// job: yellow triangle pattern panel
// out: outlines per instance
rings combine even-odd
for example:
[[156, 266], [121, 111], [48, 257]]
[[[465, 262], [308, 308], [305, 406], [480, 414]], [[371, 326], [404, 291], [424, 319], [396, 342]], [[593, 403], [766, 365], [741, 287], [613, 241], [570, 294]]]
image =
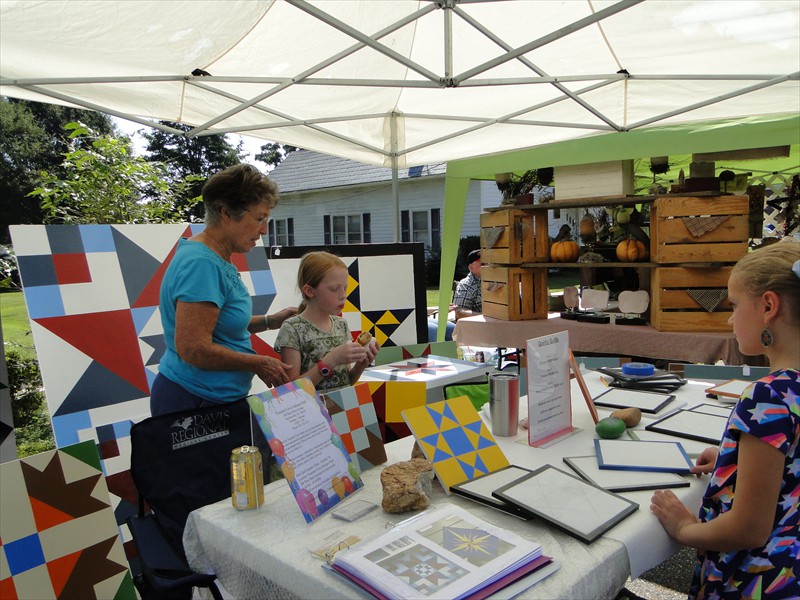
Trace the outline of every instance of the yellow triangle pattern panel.
[[391, 311], [387, 311], [377, 320], [377, 324], [392, 324], [396, 325], [400, 323], [400, 322], [394, 315]]
[[386, 334], [378, 328], [376, 327], [374, 331], [374, 336], [379, 346], [383, 346], [389, 338], [390, 336]]
[[348, 275], [348, 282], [347, 286], [346, 295], [349, 296], [359, 285], [358, 281], [355, 280], [352, 276]]
[[347, 299], [341, 313], [360, 312], [360, 310], [348, 300]]
[[375, 324], [362, 313], [361, 316], [361, 331], [369, 331], [371, 332], [374, 325]]

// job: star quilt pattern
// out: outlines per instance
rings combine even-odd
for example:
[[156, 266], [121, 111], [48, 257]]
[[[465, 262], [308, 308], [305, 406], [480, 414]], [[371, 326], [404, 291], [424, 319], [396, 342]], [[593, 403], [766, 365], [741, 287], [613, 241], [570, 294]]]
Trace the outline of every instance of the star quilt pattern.
[[489, 429], [467, 397], [463, 396], [404, 410], [402, 415], [426, 457], [432, 463], [437, 476], [448, 494], [450, 486], [462, 483], [509, 466], [509, 462], [497, 444]]
[[0, 465], [0, 477], [3, 483], [0, 493], [0, 598], [34, 598], [45, 600], [60, 598], [96, 598], [135, 599], [136, 595], [115, 519], [95, 443], [88, 441]]

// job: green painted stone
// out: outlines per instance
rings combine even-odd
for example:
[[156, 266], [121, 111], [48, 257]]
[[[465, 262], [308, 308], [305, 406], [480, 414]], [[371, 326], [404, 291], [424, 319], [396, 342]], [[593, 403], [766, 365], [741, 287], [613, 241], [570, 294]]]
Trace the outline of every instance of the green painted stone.
[[615, 417], [607, 417], [598, 421], [595, 428], [597, 433], [601, 438], [610, 439], [615, 439], [620, 437], [626, 430], [626, 424], [622, 419]]

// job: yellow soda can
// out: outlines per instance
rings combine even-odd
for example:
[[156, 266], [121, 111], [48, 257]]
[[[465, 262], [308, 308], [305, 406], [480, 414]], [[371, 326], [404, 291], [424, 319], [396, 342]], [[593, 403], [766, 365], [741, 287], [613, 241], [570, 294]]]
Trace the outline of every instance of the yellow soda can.
[[232, 503], [236, 509], [243, 510], [261, 507], [264, 502], [264, 491], [261, 453], [256, 446], [245, 446], [233, 449], [231, 457], [231, 481]]

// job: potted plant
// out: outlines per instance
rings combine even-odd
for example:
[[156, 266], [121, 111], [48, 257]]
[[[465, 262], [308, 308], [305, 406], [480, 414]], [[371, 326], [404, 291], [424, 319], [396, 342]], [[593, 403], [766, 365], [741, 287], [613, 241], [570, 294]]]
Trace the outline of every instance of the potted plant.
[[495, 178], [497, 186], [502, 195], [501, 206], [533, 204], [534, 200], [533, 190], [540, 187], [540, 202], [546, 202], [553, 197], [552, 191], [545, 197], [541, 189], [550, 186], [553, 180], [554, 174], [553, 168], [543, 168], [539, 169], [530, 169], [519, 175], [512, 173], [497, 174]]

